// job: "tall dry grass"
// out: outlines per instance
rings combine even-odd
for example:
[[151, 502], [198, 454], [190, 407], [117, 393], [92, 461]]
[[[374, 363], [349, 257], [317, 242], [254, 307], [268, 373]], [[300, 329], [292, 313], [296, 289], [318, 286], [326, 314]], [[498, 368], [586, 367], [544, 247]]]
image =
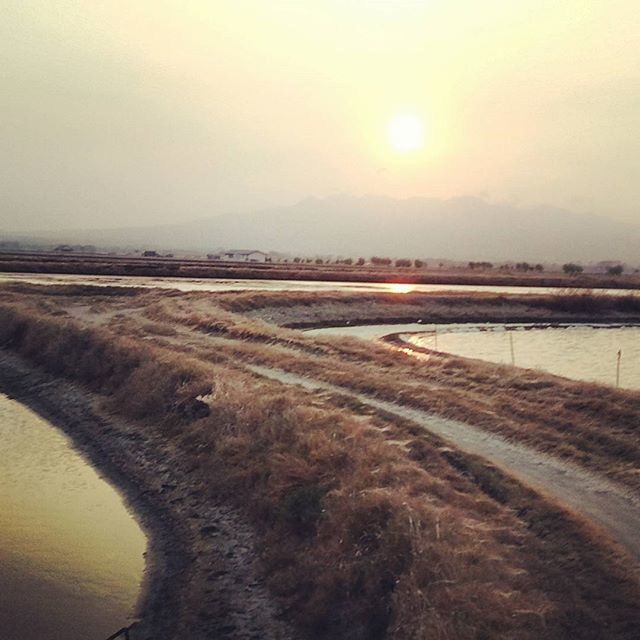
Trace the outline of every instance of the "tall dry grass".
[[[312, 340], [301, 334], [213, 307], [200, 308], [189, 295], [169, 299], [146, 293], [136, 304], [140, 311], [119, 319], [105, 312], [104, 327], [89, 329], [52, 312], [72, 306], [73, 297], [43, 304], [35, 296], [0, 305], [0, 345], [17, 351], [57, 375], [69, 377], [105, 396], [111, 409], [138, 423], [141, 430], [171, 441], [180, 460], [189, 462], [201, 490], [218, 499], [222, 496], [243, 508], [259, 531], [265, 576], [304, 636], [312, 638], [396, 639], [423, 638], [636, 638], [640, 625], [633, 603], [638, 600], [637, 584], [596, 544], [586, 545], [581, 527], [497, 472], [393, 422], [338, 408], [311, 395], [254, 377], [241, 369], [244, 362], [258, 362], [321, 378], [367, 393], [422, 406], [446, 415], [491, 421], [524, 439], [533, 438], [543, 406], [535, 397], [538, 390], [556, 389], [552, 376], [532, 379], [459, 359], [431, 358], [426, 365], [388, 348], [373, 347], [354, 340]], [[503, 397], [513, 391], [520, 392], [513, 417]], [[585, 398], [568, 384], [560, 400]], [[584, 415], [585, 406], [568, 404], [573, 417]], [[597, 448], [603, 465], [610, 455], [599, 441]], [[197, 412], [204, 395], [209, 415]], [[583, 451], [576, 433], [574, 454]]]
[[[297, 331], [277, 327], [263, 321], [210, 306], [198, 312], [165, 308], [162, 316], [166, 321], [231, 340], [217, 344], [216, 351], [245, 361], [276, 367], [341, 385], [353, 390], [393, 401], [398, 400], [443, 416], [458, 419], [521, 441], [545, 451], [576, 462], [635, 488], [640, 488], [640, 393], [565, 379], [537, 371], [525, 370], [452, 356], [411, 347], [414, 353], [423, 352], [428, 362], [420, 360], [400, 350], [348, 338], [311, 338]], [[605, 304], [624, 307], [627, 303], [624, 298], [613, 301], [607, 297]], [[544, 304], [555, 304], [547, 297]]]
[[[526, 577], [512, 542], [488, 526], [481, 511], [456, 498], [456, 491], [445, 481], [420, 467], [368, 423], [339, 410], [316, 406], [302, 394], [230, 369], [210, 364], [101, 329], [85, 329], [61, 318], [35, 317], [29, 310], [0, 306], [0, 343], [54, 373], [75, 380], [108, 397], [110, 407], [126, 417], [140, 422], [141, 428], [173, 439], [179, 455], [193, 460], [208, 492], [241, 503], [261, 533], [265, 571], [272, 589], [285, 602], [291, 615], [310, 637], [355, 639], [435, 637], [440, 638], [536, 638], [542, 632], [541, 616], [553, 607]], [[179, 407], [208, 393], [209, 416], [185, 418]]]

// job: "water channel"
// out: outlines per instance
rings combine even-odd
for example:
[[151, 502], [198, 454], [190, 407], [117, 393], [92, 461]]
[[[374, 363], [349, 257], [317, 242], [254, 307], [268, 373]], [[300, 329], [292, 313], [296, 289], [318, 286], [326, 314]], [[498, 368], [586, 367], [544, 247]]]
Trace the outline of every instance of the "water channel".
[[0, 639], [5, 640], [102, 640], [130, 622], [139, 593], [144, 568], [145, 536], [117, 493], [74, 448], [68, 437], [22, 404], [0, 393]]
[[[373, 292], [403, 294], [414, 292], [421, 293], [449, 291], [456, 292], [478, 292], [508, 294], [549, 294], [566, 293], [567, 289], [544, 287], [436, 284], [416, 284], [356, 282], [247, 279], [204, 279], [136, 276], [104, 276], [61, 274], [0, 273], [0, 283], [25, 283], [47, 285], [74, 284], [83, 285], [133, 287], [172, 289], [183, 291], [241, 291], [248, 290], [271, 291], [302, 291], [319, 292], [338, 291], [354, 293], [369, 293]], [[594, 293], [620, 296], [627, 295], [640, 295], [640, 291], [632, 289], [592, 289]]]
[[[391, 333], [403, 333], [407, 341], [416, 345], [461, 356], [545, 371], [568, 378], [610, 385], [631, 389], [640, 389], [640, 326], [578, 325], [548, 326], [535, 324], [467, 324], [431, 325], [412, 323], [328, 328], [308, 331], [310, 335], [336, 335], [375, 339]], [[620, 353], [620, 364], [618, 376], [618, 353]]]

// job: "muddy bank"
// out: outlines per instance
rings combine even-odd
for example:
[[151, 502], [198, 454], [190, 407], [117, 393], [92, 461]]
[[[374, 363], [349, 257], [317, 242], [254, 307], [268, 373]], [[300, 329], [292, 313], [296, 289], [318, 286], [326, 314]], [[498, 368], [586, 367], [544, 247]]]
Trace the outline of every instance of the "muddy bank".
[[127, 504], [136, 514], [150, 540], [145, 578], [136, 613], [138, 620], [131, 628], [131, 640], [154, 640], [184, 637], [193, 638], [266, 638], [284, 640], [295, 637], [283, 621], [259, 574], [252, 529], [237, 511], [226, 505], [213, 503], [201, 489], [202, 481], [196, 469], [185, 468], [172, 446], [105, 412], [98, 397], [31, 367], [19, 357], [0, 351], [0, 391], [28, 406], [70, 436], [77, 447], [106, 478], [124, 494]]

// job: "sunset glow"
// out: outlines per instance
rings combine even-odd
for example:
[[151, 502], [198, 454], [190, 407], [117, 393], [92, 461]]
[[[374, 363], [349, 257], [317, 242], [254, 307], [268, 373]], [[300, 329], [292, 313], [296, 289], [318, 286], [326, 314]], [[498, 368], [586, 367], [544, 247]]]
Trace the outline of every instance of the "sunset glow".
[[389, 123], [388, 128], [388, 140], [393, 149], [400, 153], [406, 153], [418, 150], [424, 146], [425, 130], [423, 120], [415, 114], [411, 113], [399, 113], [394, 116]]

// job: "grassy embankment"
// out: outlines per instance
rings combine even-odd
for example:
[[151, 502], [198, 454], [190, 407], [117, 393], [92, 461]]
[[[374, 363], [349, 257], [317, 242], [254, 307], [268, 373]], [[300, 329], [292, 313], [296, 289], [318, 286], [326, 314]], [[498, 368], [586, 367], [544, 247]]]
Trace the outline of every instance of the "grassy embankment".
[[[310, 376], [393, 401], [400, 399], [403, 403], [495, 431], [565, 459], [572, 460], [636, 489], [640, 488], [639, 393], [564, 379], [537, 371], [519, 369], [430, 352], [428, 365], [406, 354], [356, 340], [333, 338], [311, 339], [295, 331], [287, 330], [209, 305], [198, 305], [196, 294], [188, 306], [160, 312], [155, 317], [166, 317], [171, 323], [184, 324], [211, 335], [230, 338], [232, 342], [221, 341], [215, 348], [241, 359]], [[382, 319], [387, 314], [437, 323], [452, 318], [456, 321], [607, 321], [640, 322], [640, 298], [583, 295], [517, 297], [491, 296], [415, 296], [411, 301], [377, 295], [378, 306], [369, 298], [364, 306], [370, 318]], [[331, 314], [343, 320], [352, 305], [360, 315], [364, 310], [356, 298], [350, 306], [344, 295], [328, 302], [321, 294], [273, 294], [268, 307], [269, 294], [222, 294], [219, 304], [228, 309], [259, 312], [266, 317], [279, 315], [297, 324], [299, 306], [304, 307], [303, 318], [314, 316], [330, 323]]]
[[[375, 416], [252, 376], [242, 370], [242, 362], [260, 362], [325, 378], [372, 393], [428, 403], [430, 408], [447, 413], [458, 407], [469, 419], [484, 415], [480, 397], [506, 373], [450, 357], [430, 361], [429, 366], [381, 347], [370, 348], [354, 341], [313, 339], [217, 307], [215, 300], [229, 308], [231, 297], [140, 294], [128, 297], [95, 295], [81, 299], [70, 290], [30, 289], [31, 295], [6, 293], [0, 308], [0, 343], [58, 375], [71, 378], [105, 397], [113, 411], [138, 423], [141, 430], [175, 441], [177, 454], [193, 461], [206, 477], [205, 490], [243, 506], [261, 535], [264, 565], [272, 590], [289, 605], [290, 614], [311, 637], [376, 638], [493, 638], [636, 637], [638, 591], [634, 576], [580, 524], [482, 462], [460, 454], [427, 437], [411, 425]], [[502, 395], [518, 389], [531, 400], [537, 387], [517, 371], [499, 388]], [[196, 418], [190, 408], [204, 396], [210, 415]], [[569, 406], [574, 415], [585, 415], [585, 406]], [[544, 375], [544, 385], [563, 385]]]

